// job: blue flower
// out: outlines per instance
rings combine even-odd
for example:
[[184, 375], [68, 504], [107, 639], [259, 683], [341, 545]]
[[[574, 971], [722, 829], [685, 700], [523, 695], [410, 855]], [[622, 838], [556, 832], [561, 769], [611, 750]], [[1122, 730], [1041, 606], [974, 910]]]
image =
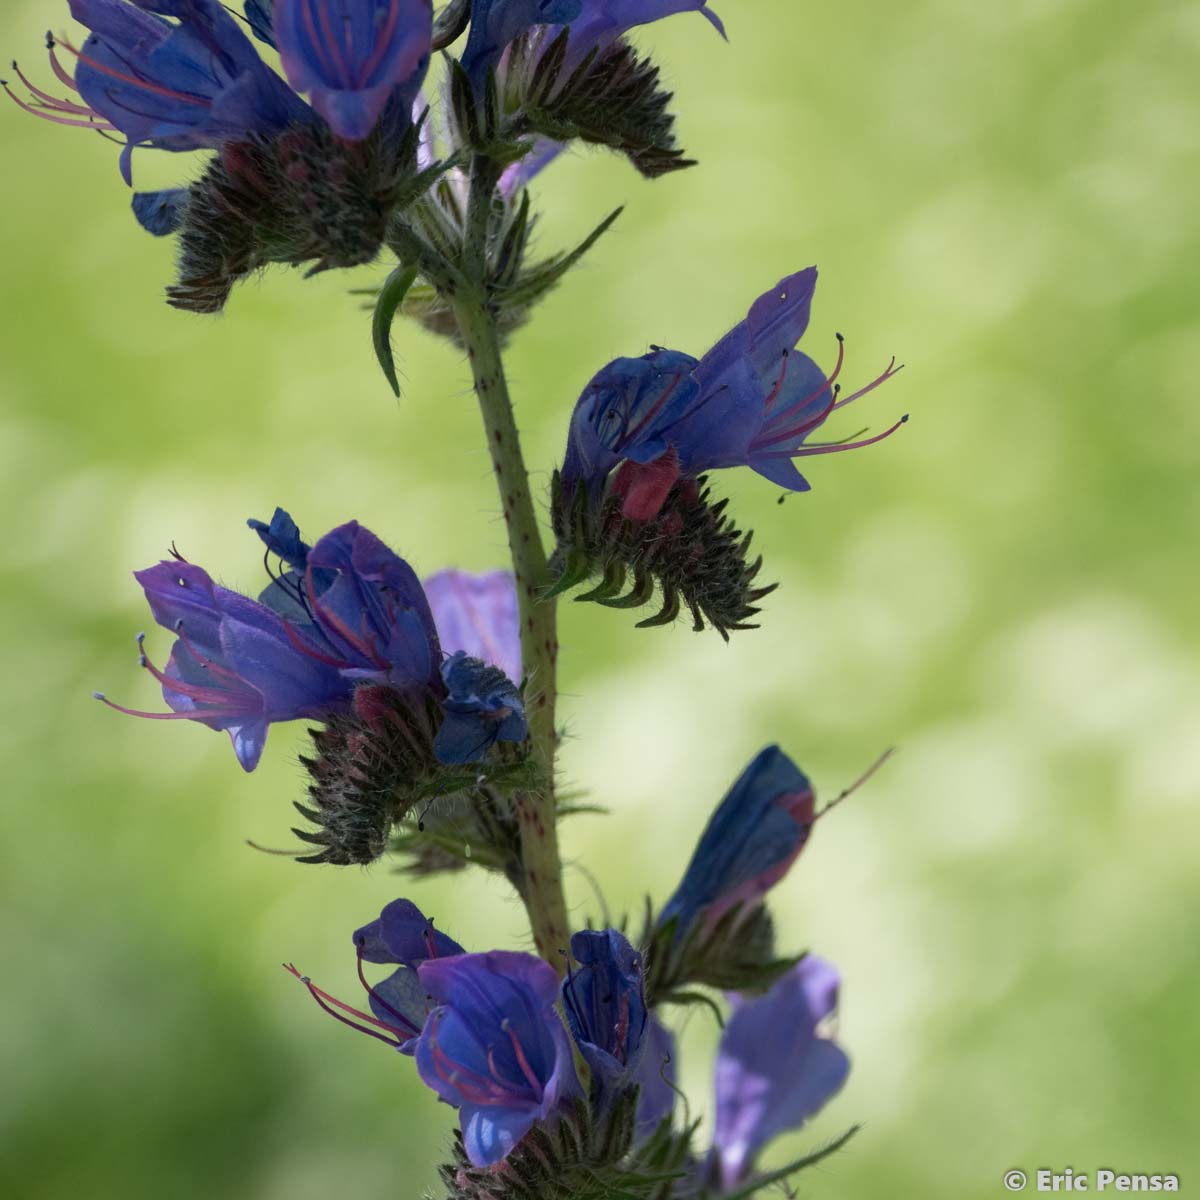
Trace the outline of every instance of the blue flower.
[[734, 1191], [750, 1176], [757, 1153], [780, 1132], [798, 1128], [819, 1111], [844, 1085], [851, 1065], [846, 1054], [832, 1039], [821, 1035], [818, 1027], [835, 1013], [840, 977], [831, 963], [810, 954], [760, 998], [749, 1000], [734, 999], [735, 1011], [726, 1026], [719, 1046], [715, 1075], [716, 1108], [711, 1169], [721, 1190]]
[[780, 486], [797, 492], [810, 486], [794, 465], [795, 458], [844, 451], [875, 443], [892, 434], [906, 417], [884, 432], [861, 440], [813, 443], [808, 440], [832, 413], [873, 390], [896, 372], [894, 361], [882, 375], [851, 395], [840, 399], [835, 383], [844, 359], [841, 338], [837, 365], [828, 377], [807, 355], [793, 349], [807, 327], [817, 274], [815, 266], [789, 276], [754, 302], [747, 316], [699, 361], [678, 352], [655, 348], [641, 359], [619, 358], [602, 369], [582, 392], [572, 418], [562, 476], [569, 490], [583, 482], [594, 497], [620, 463], [615, 481], [627, 518], [645, 521], [655, 516], [676, 478], [697, 476], [710, 470], [746, 465]]
[[417, 970], [425, 992], [439, 1005], [431, 1012], [416, 1047], [416, 1065], [423, 1081], [448, 1103], [459, 1108], [465, 1148], [471, 1163], [488, 1167], [504, 1159], [536, 1123], [551, 1117], [562, 1100], [578, 1092], [568, 1036], [554, 1008], [558, 995], [558, 977], [547, 963], [529, 954], [497, 951], [427, 960]]
[[[138, 144], [173, 151], [218, 148], [232, 141], [274, 137], [292, 126], [313, 124], [322, 116], [336, 135], [350, 142], [367, 138], [391, 98], [407, 113], [426, 70], [433, 31], [430, 0], [283, 0], [245, 5], [252, 33], [277, 46], [293, 89], [262, 61], [249, 38], [218, 0], [69, 0], [72, 15], [92, 32], [81, 49], [49, 39], [51, 66], [60, 83], [79, 94], [79, 100], [58, 98], [36, 87], [18, 70], [32, 97], [28, 102], [8, 93], [23, 109], [54, 122], [125, 135], [121, 172], [131, 183], [131, 155]], [[59, 45], [78, 59], [73, 77], [55, 53]], [[312, 108], [295, 91], [312, 92]]]
[[164, 671], [157, 669], [142, 650], [139, 661], [161, 684], [170, 713], [145, 713], [110, 705], [135, 715], [163, 719], [189, 719], [229, 733], [242, 768], [253, 771], [261, 756], [269, 724], [305, 717], [321, 718], [348, 709], [355, 686], [364, 682], [383, 683], [398, 689], [432, 689], [441, 696], [441, 655], [432, 616], [416, 575], [406, 563], [355, 521], [336, 528], [309, 549], [287, 513], [278, 509], [271, 523], [251, 522], [268, 547], [289, 567], [255, 600], [216, 585], [204, 570], [179, 558], [136, 573], [157, 623], [178, 635]]
[[471, 21], [467, 44], [460, 61], [476, 86], [480, 86], [487, 72], [495, 66], [507, 46], [516, 38], [533, 26], [570, 23], [580, 14], [583, 0], [472, 0]]
[[748, 913], [786, 873], [806, 844], [814, 823], [814, 792], [806, 775], [775, 745], [757, 755], [721, 801], [705, 829], [678, 889], [660, 913], [659, 926], [676, 919], [676, 939], [685, 939], [698, 924], [709, 930], [735, 908]]
[[511, 572], [499, 570], [477, 575], [455, 569], [447, 569], [423, 579], [423, 587], [433, 613], [441, 644], [447, 653], [459, 651], [499, 669], [512, 680], [519, 680], [523, 674], [515, 580]]
[[579, 967], [570, 971], [561, 986], [563, 1005], [570, 1031], [593, 1074], [598, 1106], [603, 1110], [618, 1094], [639, 1081], [638, 1074], [646, 1048], [649, 1016], [644, 993], [644, 972], [640, 955], [618, 930], [576, 932], [571, 939], [571, 953]]
[[448, 694], [442, 703], [444, 715], [434, 743], [434, 751], [439, 761], [448, 764], [460, 764], [480, 761], [496, 741], [523, 742], [529, 734], [520, 690], [502, 671], [458, 651], [448, 657], [442, 665], [442, 677]]
[[427, 67], [432, 41], [432, 6], [430, 0], [294, 0], [279, 0], [274, 12], [273, 35], [287, 79], [298, 92], [311, 94], [313, 106], [339, 136], [351, 141], [361, 141], [371, 133], [388, 101], [399, 91], [410, 109]]
[[[367, 993], [371, 1014], [365, 1013], [324, 992], [290, 965], [287, 969], [302, 980], [322, 1009], [340, 1021], [410, 1056], [415, 1052], [416, 1041], [425, 1025], [430, 1006], [418, 976], [418, 967], [427, 960], [463, 954], [461, 945], [434, 929], [433, 923], [409, 900], [397, 899], [384, 908], [379, 918], [354, 932], [353, 941], [356, 949], [359, 980]], [[374, 986], [367, 981], [362, 963], [395, 964], [398, 970]]]
[[724, 29], [718, 17], [703, 0], [473, 0], [471, 31], [461, 62], [478, 87], [486, 72], [496, 65], [504, 49], [516, 38], [534, 26], [547, 26], [546, 44], [553, 40], [565, 25], [570, 27], [565, 65], [568, 70], [592, 50], [606, 46], [635, 26], [651, 23], [677, 13], [695, 11], [702, 13], [724, 37]]

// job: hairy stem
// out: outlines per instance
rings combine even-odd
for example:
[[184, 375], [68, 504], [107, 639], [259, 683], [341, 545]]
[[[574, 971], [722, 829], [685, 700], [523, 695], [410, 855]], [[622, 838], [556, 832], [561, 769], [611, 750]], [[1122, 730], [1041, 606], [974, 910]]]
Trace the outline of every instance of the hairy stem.
[[547, 783], [541, 791], [519, 793], [515, 799], [522, 846], [521, 895], [528, 913], [537, 952], [562, 973], [569, 936], [558, 842], [553, 784], [556, 743], [555, 713], [557, 640], [555, 602], [538, 599], [550, 578], [501, 356], [495, 315], [490, 308], [483, 279], [488, 221], [496, 177], [493, 164], [477, 157], [473, 170], [464, 271], [468, 281], [454, 296], [454, 310], [470, 364], [504, 516], [516, 582], [531, 745]]

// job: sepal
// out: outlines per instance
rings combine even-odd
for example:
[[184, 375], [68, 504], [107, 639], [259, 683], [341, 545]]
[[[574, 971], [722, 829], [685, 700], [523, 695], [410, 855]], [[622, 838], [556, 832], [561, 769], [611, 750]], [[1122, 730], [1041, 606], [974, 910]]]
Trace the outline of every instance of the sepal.
[[541, 781], [535, 761], [527, 752], [527, 744], [496, 743], [483, 762], [457, 765], [440, 762], [435, 752], [436, 736], [444, 717], [439, 700], [430, 693], [405, 693], [391, 687], [365, 684], [357, 687], [349, 713], [333, 715], [325, 726], [310, 731], [316, 754], [300, 758], [311, 778], [309, 790], [310, 805], [296, 804], [297, 810], [317, 828], [313, 830], [295, 829], [296, 835], [319, 850], [298, 861], [342, 865], [371, 863], [387, 851], [394, 828], [403, 827], [397, 846], [416, 864], [440, 863], [437, 853], [451, 844], [441, 821], [433, 821], [429, 843], [414, 853], [423, 838], [425, 817], [444, 802], [452, 812], [457, 803], [485, 805], [491, 818], [472, 827], [473, 842], [465, 842], [463, 854], [507, 872], [512, 862], [520, 862], [519, 845], [513, 846], [515, 821], [506, 820], [504, 796], [512, 791], [537, 787]]
[[610, 607], [636, 607], [650, 602], [657, 590], [662, 602], [659, 612], [637, 623], [639, 627], [670, 624], [686, 604], [697, 632], [711, 625], [727, 640], [731, 631], [757, 627], [749, 621], [759, 611], [757, 603], [778, 585], [756, 586], [755, 582], [763, 559], [748, 559], [751, 533], [742, 533], [725, 513], [727, 500], [711, 503], [705, 478], [677, 480], [657, 513], [648, 520], [634, 520], [623, 515], [623, 498], [610, 486], [598, 497], [593, 497], [583, 482], [571, 491], [557, 471], [552, 480], [552, 517], [557, 546], [550, 564], [556, 578], [545, 596], [556, 596], [592, 578], [599, 583], [576, 599], [597, 601]]
[[634, 1150], [637, 1088], [625, 1092], [601, 1119], [594, 1116], [580, 1097], [566, 1102], [556, 1119], [534, 1127], [501, 1163], [483, 1169], [469, 1163], [460, 1133], [456, 1133], [452, 1161], [438, 1168], [450, 1200], [601, 1200], [653, 1200], [670, 1195], [672, 1184], [684, 1177], [690, 1157], [686, 1149], [681, 1155], [668, 1129], [661, 1130], [644, 1146]]
[[707, 996], [692, 991], [696, 986], [750, 994], [765, 992], [805, 956], [776, 958], [773, 922], [765, 905], [759, 904], [748, 913], [744, 908], [734, 908], [710, 929], [697, 921], [690, 936], [680, 940], [676, 917], [656, 928], [649, 905], [642, 947], [646, 965], [646, 992], [648, 1004], [711, 1004]]
[[371, 262], [382, 248], [391, 217], [427, 188], [441, 166], [417, 170], [418, 127], [405, 114], [391, 112], [362, 144], [340, 142], [324, 124], [293, 127], [275, 138], [257, 138], [225, 144], [190, 190], [180, 229], [178, 282], [167, 289], [169, 304], [188, 311], [212, 313], [222, 310], [236, 282], [273, 263], [309, 267], [309, 276], [328, 269], [353, 267]]
[[505, 83], [507, 109], [521, 111], [523, 128], [559, 142], [566, 142], [576, 138], [622, 152], [642, 175], [651, 179], [695, 164], [675, 142], [674, 116], [668, 109], [673, 94], [660, 88], [659, 69], [648, 59], [639, 57], [630, 44], [620, 39], [592, 49], [576, 66], [567, 65], [569, 31], [564, 29], [547, 48], [540, 34], [528, 35], [510, 48]]

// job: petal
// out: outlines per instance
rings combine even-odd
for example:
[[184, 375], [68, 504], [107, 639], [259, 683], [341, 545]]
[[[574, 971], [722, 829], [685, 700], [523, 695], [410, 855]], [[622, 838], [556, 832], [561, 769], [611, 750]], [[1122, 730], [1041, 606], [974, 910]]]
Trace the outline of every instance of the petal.
[[169, 189], [155, 192], [135, 194], [132, 199], [132, 208], [135, 216], [141, 226], [155, 236], [161, 237], [176, 233], [182, 224], [190, 192], [186, 189]]
[[469, 1159], [477, 1167], [491, 1166], [505, 1159], [535, 1123], [537, 1119], [536, 1111], [525, 1107], [510, 1108], [490, 1106], [463, 1105], [460, 1116], [465, 1148]]
[[772, 457], [761, 455], [756, 456], [752, 455], [749, 459], [748, 465], [756, 472], [771, 482], [790, 491], [801, 492], [810, 490], [811, 486], [795, 465], [792, 459], [787, 457]]
[[378, 1019], [398, 1030], [401, 1035], [413, 1042], [402, 1047], [403, 1052], [411, 1053], [415, 1052], [415, 1040], [420, 1034], [425, 1024], [428, 1010], [425, 994], [415, 971], [407, 967], [402, 967], [373, 987], [369, 1000], [371, 1010]]
[[505, 47], [516, 38], [535, 24], [569, 24], [579, 16], [583, 7], [583, 0], [473, 0], [468, 42], [461, 59], [462, 65], [477, 88], [481, 86], [486, 73], [494, 67]]
[[247, 773], [252, 772], [258, 764], [264, 749], [268, 725], [266, 719], [242, 725], [230, 726], [228, 730], [238, 761]]
[[298, 92], [312, 94], [313, 104], [337, 135], [351, 141], [362, 141], [373, 129], [390, 97], [399, 87], [418, 88], [432, 44], [432, 4], [427, 0], [279, 0], [274, 11], [274, 36], [287, 79]]
[[528, 953], [498, 950], [482, 954], [469, 954], [426, 960], [419, 968], [421, 981], [427, 992], [439, 1002], [471, 1006], [478, 1003], [480, 978], [490, 977], [496, 982], [498, 992], [510, 996], [516, 991], [526, 994], [534, 1008], [551, 1009], [558, 998], [558, 978], [554, 970], [540, 958]]
[[519, 622], [515, 579], [510, 571], [495, 571], [478, 575], [455, 569], [446, 569], [424, 579], [423, 587], [433, 614], [442, 649], [452, 655], [459, 651], [498, 668], [511, 680], [518, 680], [522, 674]]
[[751, 762], [719, 804], [700, 839], [678, 890], [660, 913], [660, 924], [678, 916], [680, 937], [684, 936], [694, 921], [702, 916], [709, 924], [736, 905], [754, 902], [782, 877], [806, 843], [812, 824], [813, 791], [808, 778], [778, 746], [767, 747]]
[[718, 1051], [716, 1074], [716, 1111], [713, 1139], [726, 1189], [744, 1179], [758, 1150], [780, 1132], [800, 1127], [839, 1091], [849, 1074], [849, 1058], [833, 1041], [817, 1036], [817, 1025], [829, 1012], [831, 999], [836, 997], [837, 973], [831, 965], [810, 955], [761, 997], [742, 1003], [727, 1023]]
[[389, 960], [415, 967], [428, 959], [462, 955], [465, 951], [455, 940], [437, 930], [431, 920], [425, 916], [417, 906], [407, 899], [398, 899], [387, 905], [382, 911], [379, 924], [381, 937], [393, 957]]

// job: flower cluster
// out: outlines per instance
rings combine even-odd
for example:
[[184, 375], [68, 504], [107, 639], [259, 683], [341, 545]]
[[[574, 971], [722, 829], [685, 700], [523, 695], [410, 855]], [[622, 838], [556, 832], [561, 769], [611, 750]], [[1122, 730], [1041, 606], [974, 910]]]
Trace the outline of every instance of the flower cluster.
[[[741, 930], [804, 848], [816, 820], [813, 791], [805, 775], [775, 746], [758, 754], [718, 806], [677, 889], [637, 950], [618, 928], [580, 930], [571, 937], [566, 977], [560, 982], [550, 965], [530, 955], [504, 951], [469, 953], [439, 930], [407, 899], [396, 900], [352, 936], [370, 1011], [353, 1008], [299, 975], [319, 1004], [332, 1016], [414, 1058], [421, 1080], [459, 1111], [464, 1155], [473, 1168], [505, 1167], [515, 1177], [554, 1140], [526, 1143], [532, 1131], [580, 1120], [603, 1133], [587, 1169], [622, 1177], [647, 1145], [671, 1139], [676, 1097], [674, 1036], [655, 1009], [673, 997], [664, 994], [665, 972], [675, 972], [670, 986], [708, 982], [722, 972], [721, 956], [738, 956], [734, 938], [712, 939], [713, 929]], [[751, 1177], [759, 1151], [780, 1132], [800, 1127], [842, 1088], [850, 1061], [828, 1034], [840, 980], [834, 966], [810, 954], [787, 964], [767, 983], [746, 973], [727, 995], [732, 1012], [719, 1045], [715, 1074], [716, 1114], [711, 1151], [687, 1167], [698, 1192], [715, 1196], [736, 1191]], [[394, 965], [397, 970], [377, 984], [367, 982], [363, 962]], [[571, 1164], [562, 1161], [554, 1169], [570, 1174]], [[503, 1173], [492, 1181], [505, 1194]]]
[[[839, 334], [837, 363], [828, 375], [796, 346], [807, 329], [818, 270], [813, 266], [787, 277], [755, 301], [746, 317], [700, 359], [658, 346], [640, 358], [618, 358], [599, 370], [579, 397], [572, 415], [563, 464], [553, 486], [560, 591], [599, 574], [602, 583], [584, 598], [622, 608], [647, 603], [657, 582], [663, 597], [663, 611], [641, 624], [663, 624], [677, 616], [681, 597], [694, 616], [696, 628], [739, 629], [759, 610], [753, 606], [771, 590], [754, 584], [760, 562], [747, 563], [748, 541], [723, 516], [724, 505], [709, 506], [703, 486], [707, 472], [744, 465], [788, 491], [806, 491], [811, 486], [795, 467], [794, 459], [852, 450], [881, 441], [895, 432], [908, 416], [872, 437], [820, 442], [810, 440], [833, 413], [874, 390], [898, 371], [894, 360], [879, 377], [847, 396], [839, 395], [844, 343]], [[633, 577], [630, 593], [618, 597], [628, 575]]]
[[[657, 66], [630, 41], [633, 29], [681, 13], [699, 14], [724, 37], [724, 24], [704, 0], [448, 0], [435, 16], [431, 0], [246, 0], [240, 11], [217, 0], [67, 0], [87, 40], [47, 35], [52, 92], [15, 67], [18, 86], [1, 85], [25, 112], [121, 142], [120, 173], [132, 188], [135, 149], [208, 153], [192, 185], [133, 194], [133, 213], [152, 235], [178, 235], [178, 274], [169, 303], [198, 313], [222, 310], [237, 282], [275, 262], [319, 271], [368, 265], [388, 249], [394, 268], [372, 295], [374, 353], [398, 395], [392, 324], [407, 315], [462, 347], [473, 374], [515, 570], [475, 575], [448, 568], [425, 578], [357, 520], [308, 543], [286, 510], [248, 523], [263, 545], [269, 582], [256, 598], [228, 589], [179, 553], [135, 574], [157, 623], [175, 639], [160, 668], [137, 637], [139, 663], [159, 684], [167, 712], [114, 709], [149, 719], [189, 720], [227, 734], [244, 771], [257, 768], [273, 723], [308, 722], [300, 862], [363, 866], [389, 854], [415, 877], [481, 866], [505, 878], [523, 901], [539, 956], [505, 949], [468, 949], [438, 929], [410, 899], [397, 899], [352, 936], [364, 1003], [355, 1008], [289, 967], [327, 1014], [411, 1059], [422, 1082], [459, 1115], [458, 1141], [441, 1174], [452, 1200], [705, 1200], [747, 1196], [824, 1154], [764, 1175], [758, 1158], [773, 1137], [806, 1124], [845, 1084], [850, 1062], [833, 1035], [840, 976], [816, 955], [779, 955], [767, 896], [799, 859], [822, 816], [809, 778], [774, 744], [755, 756], [718, 804], [678, 884], [632, 941], [627, 921], [577, 922], [567, 914], [556, 822], [579, 807], [556, 795], [557, 596], [587, 582], [578, 598], [629, 609], [662, 602], [640, 625], [671, 625], [686, 607], [697, 629], [748, 630], [768, 593], [746, 534], [710, 492], [711, 472], [745, 466], [788, 493], [809, 490], [797, 460], [871, 446], [900, 428], [837, 440], [822, 432], [832, 416], [894, 376], [896, 362], [851, 395], [841, 395], [844, 340], [828, 373], [797, 347], [809, 325], [816, 267], [783, 277], [703, 357], [657, 346], [601, 367], [575, 403], [548, 507], [557, 545], [547, 557], [502, 364], [504, 340], [613, 223], [613, 212], [575, 247], [532, 261], [533, 179], [573, 143], [618, 151], [647, 179], [689, 167]], [[727, 1016], [716, 1057], [711, 1145], [695, 1147], [698, 1123], [678, 1100], [675, 1012], [698, 1003]], [[433, 51], [445, 52], [441, 79], [429, 79]], [[390, 968], [372, 983], [367, 966]]]

